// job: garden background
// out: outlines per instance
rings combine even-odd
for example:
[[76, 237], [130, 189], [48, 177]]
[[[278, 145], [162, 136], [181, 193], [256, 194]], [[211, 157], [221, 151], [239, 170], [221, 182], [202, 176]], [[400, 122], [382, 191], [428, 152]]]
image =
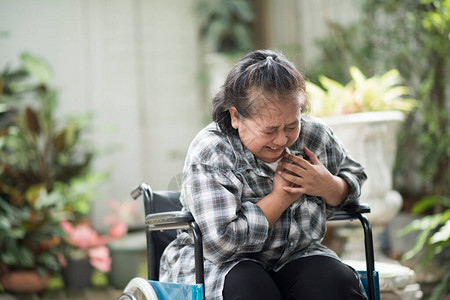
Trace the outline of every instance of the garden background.
[[[92, 198], [83, 200], [89, 211], [81, 209], [80, 214], [88, 215], [93, 227], [102, 233], [109, 229], [103, 218], [109, 213], [106, 208], [110, 200], [127, 203], [131, 189], [141, 182], [149, 182], [154, 189], [177, 189], [186, 151], [192, 138], [210, 119], [210, 99], [236, 59], [247, 51], [259, 48], [272, 48], [280, 50], [300, 68], [311, 81], [317, 83], [321, 74], [344, 84], [350, 80], [349, 68], [356, 65], [366, 76], [379, 75], [393, 69], [398, 70], [412, 98], [417, 99], [417, 107], [408, 116], [398, 135], [398, 149], [393, 184], [403, 197], [402, 211], [408, 214], [416, 212], [422, 216], [439, 216], [439, 221], [422, 223], [422, 229], [429, 229], [418, 249], [432, 256], [439, 252], [448, 253], [448, 225], [443, 239], [434, 244], [429, 238], [447, 222], [450, 192], [449, 166], [450, 144], [449, 54], [450, 50], [450, 1], [334, 0], [256, 0], [204, 1], [200, 0], [146, 1], [74, 0], [16, 1], [0, 0], [0, 66], [4, 78], [8, 70], [19, 70], [24, 62], [19, 59], [27, 53], [47, 63], [52, 72], [38, 83], [54, 90], [58, 105], [50, 104], [54, 118], [63, 120], [72, 115], [84, 115], [76, 121], [89, 143], [86, 149], [89, 173], [101, 176], [86, 178], [81, 193], [94, 186]], [[129, 222], [130, 229], [142, 227], [142, 215]], [[443, 288], [448, 292], [449, 271]], [[7, 112], [5, 106], [0, 106], [0, 117]], [[400, 257], [403, 253], [390, 254]]]

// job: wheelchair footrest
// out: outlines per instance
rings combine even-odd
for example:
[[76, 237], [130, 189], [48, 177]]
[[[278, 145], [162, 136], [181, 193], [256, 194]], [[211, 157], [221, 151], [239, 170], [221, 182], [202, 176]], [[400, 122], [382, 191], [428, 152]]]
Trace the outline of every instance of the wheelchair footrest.
[[148, 281], [158, 296], [158, 300], [184, 299], [189, 300], [203, 300], [203, 284], [187, 284], [169, 283], [157, 281], [149, 280]]

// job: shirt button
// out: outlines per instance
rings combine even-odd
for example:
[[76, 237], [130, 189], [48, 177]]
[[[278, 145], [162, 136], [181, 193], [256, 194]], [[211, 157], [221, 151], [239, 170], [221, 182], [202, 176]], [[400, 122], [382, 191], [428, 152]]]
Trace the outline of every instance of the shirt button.
[[294, 242], [292, 240], [289, 244], [290, 247], [293, 247], [294, 246]]

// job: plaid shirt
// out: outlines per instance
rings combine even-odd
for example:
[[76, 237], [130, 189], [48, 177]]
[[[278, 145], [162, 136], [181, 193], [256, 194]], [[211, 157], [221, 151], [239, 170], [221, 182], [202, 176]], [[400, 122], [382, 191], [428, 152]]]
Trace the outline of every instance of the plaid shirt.
[[[206, 299], [222, 299], [222, 291], [225, 277], [229, 270], [239, 262], [245, 260], [253, 260], [258, 262], [268, 270], [278, 270], [288, 263], [299, 258], [314, 255], [322, 255], [339, 259], [334, 252], [321, 244], [326, 228], [326, 219], [331, 216], [336, 208], [330, 207], [319, 197], [304, 195], [290, 206], [270, 229], [267, 220], [256, 203], [272, 191], [274, 171], [266, 164], [256, 159], [252, 153], [244, 147], [238, 136], [226, 136], [215, 123], [211, 123], [196, 136], [189, 149], [184, 169], [181, 199], [184, 209], [192, 213], [201, 230], [203, 237]], [[349, 195], [342, 205], [357, 201], [360, 194], [362, 184], [366, 178], [363, 167], [352, 159], [330, 129], [319, 120], [312, 117], [303, 115], [299, 137], [289, 149], [302, 152], [306, 145], [318, 158], [331, 173], [345, 179], [349, 185]], [[195, 284], [194, 255], [193, 239], [188, 232], [180, 232], [177, 238], [166, 249], [161, 260], [160, 281]]]

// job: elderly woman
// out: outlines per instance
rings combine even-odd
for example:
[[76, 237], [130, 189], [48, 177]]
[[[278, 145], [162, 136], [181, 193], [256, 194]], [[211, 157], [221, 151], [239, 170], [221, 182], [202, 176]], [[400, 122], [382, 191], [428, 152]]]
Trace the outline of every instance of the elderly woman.
[[[304, 76], [281, 53], [265, 50], [251, 52], [243, 57], [230, 72], [221, 91], [213, 99], [213, 122], [199, 132], [189, 148], [183, 173], [181, 200], [184, 209], [192, 213], [202, 232], [204, 244], [205, 287], [207, 299], [364, 299], [357, 274], [353, 269], [341, 262], [334, 252], [321, 244], [325, 231], [327, 218], [340, 206], [357, 201], [366, 176], [362, 166], [353, 160], [331, 130], [319, 120], [303, 114], [307, 107]], [[187, 232], [181, 232], [166, 249], [161, 260], [160, 281], [194, 283], [194, 253], [193, 240]]]

